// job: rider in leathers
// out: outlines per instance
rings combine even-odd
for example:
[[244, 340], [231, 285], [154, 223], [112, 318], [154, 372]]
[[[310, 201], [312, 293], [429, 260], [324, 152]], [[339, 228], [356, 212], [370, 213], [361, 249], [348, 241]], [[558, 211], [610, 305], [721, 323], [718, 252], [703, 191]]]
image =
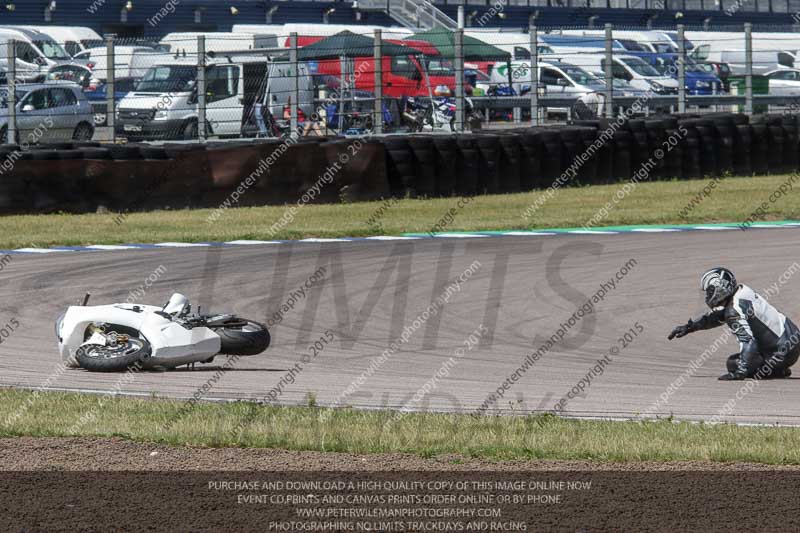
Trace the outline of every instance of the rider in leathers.
[[696, 320], [690, 319], [687, 324], [674, 328], [667, 338], [683, 337], [691, 332], [712, 328], [727, 324], [740, 343], [740, 352], [730, 356], [727, 361], [727, 373], [719, 377], [720, 380], [739, 380], [749, 378], [760, 379], [789, 377], [791, 373], [790, 367], [796, 363], [800, 354], [800, 331], [796, 325], [748, 286], [738, 284], [732, 272], [724, 268], [718, 267], [705, 272], [701, 278], [701, 287], [705, 296], [705, 302], [713, 310]]

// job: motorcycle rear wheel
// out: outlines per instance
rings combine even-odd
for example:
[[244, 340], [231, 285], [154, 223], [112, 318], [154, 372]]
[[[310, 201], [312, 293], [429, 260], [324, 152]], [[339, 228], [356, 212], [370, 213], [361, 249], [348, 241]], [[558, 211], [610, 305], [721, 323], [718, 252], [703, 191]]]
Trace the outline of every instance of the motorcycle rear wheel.
[[80, 347], [76, 353], [76, 359], [80, 367], [92, 372], [113, 372], [124, 371], [151, 354], [151, 345], [146, 339], [129, 337], [126, 343], [115, 346], [108, 346], [92, 344]]
[[207, 326], [219, 335], [221, 342], [220, 354], [249, 356], [261, 353], [268, 348], [271, 338], [265, 325], [242, 317], [232, 317], [221, 323], [212, 323]]

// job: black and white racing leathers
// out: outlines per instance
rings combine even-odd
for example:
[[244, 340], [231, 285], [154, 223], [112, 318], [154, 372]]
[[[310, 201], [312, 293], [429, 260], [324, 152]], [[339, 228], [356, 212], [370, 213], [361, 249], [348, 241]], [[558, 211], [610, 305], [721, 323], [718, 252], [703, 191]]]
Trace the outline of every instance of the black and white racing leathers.
[[732, 355], [728, 360], [728, 370], [735, 378], [765, 378], [782, 376], [785, 370], [797, 362], [800, 351], [800, 330], [794, 323], [748, 286], [740, 285], [726, 306], [714, 310], [691, 322], [691, 331], [714, 328], [726, 323], [740, 342], [740, 353]]

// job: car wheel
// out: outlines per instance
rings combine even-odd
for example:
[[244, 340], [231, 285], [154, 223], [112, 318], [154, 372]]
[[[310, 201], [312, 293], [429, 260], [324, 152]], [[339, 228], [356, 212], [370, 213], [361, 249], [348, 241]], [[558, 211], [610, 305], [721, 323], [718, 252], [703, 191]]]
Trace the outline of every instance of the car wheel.
[[76, 128], [73, 134], [73, 140], [80, 141], [86, 141], [90, 140], [93, 136], [94, 131], [92, 126], [88, 124], [84, 123], [80, 123]]

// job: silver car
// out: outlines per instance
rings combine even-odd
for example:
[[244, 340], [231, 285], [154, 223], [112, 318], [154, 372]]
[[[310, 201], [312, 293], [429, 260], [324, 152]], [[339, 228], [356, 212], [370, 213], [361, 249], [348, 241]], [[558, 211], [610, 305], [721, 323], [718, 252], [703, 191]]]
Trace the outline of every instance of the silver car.
[[[94, 136], [93, 117], [90, 104], [79, 85], [71, 82], [58, 82], [42, 84], [17, 84], [16, 91], [17, 142], [34, 144], [39, 142], [73, 140], [87, 141]], [[0, 142], [4, 143], [8, 142], [8, 109], [7, 94], [8, 86], [3, 86], [0, 90]]]

